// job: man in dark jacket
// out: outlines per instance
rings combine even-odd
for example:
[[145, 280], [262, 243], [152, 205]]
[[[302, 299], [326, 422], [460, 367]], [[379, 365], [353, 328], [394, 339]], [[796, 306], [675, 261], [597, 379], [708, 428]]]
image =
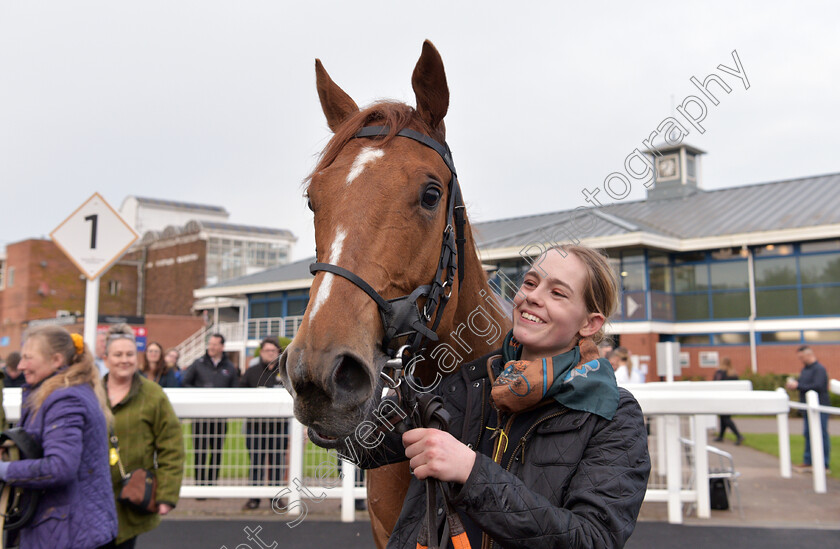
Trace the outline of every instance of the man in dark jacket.
[[[826, 368], [819, 363], [812, 349], [807, 346], [801, 346], [797, 351], [797, 356], [803, 366], [798, 380], [789, 380], [787, 387], [791, 389], [798, 389], [800, 394], [800, 402], [806, 402], [806, 392], [813, 390], [817, 392], [820, 406], [830, 406], [830, 399], [828, 391], [828, 378]], [[826, 469], [829, 469], [830, 455], [830, 439], [828, 433], [828, 424], [829, 414], [820, 413], [820, 420], [822, 433], [825, 465]], [[810, 433], [807, 413], [804, 417], [804, 431], [805, 445], [802, 467], [811, 467], [812, 461], [810, 442]]]
[[[251, 458], [250, 480], [253, 485], [263, 485], [266, 467], [268, 464], [268, 484], [273, 485], [280, 485], [283, 480], [282, 466], [285, 459], [288, 424], [286, 419], [272, 419], [268, 418], [250, 419], [245, 421], [246, 442]], [[263, 388], [283, 387], [278, 377], [278, 360], [282, 350], [277, 337], [267, 336], [260, 344], [259, 362], [248, 369], [243, 376], [240, 387]], [[252, 498], [245, 503], [244, 510], [258, 509], [260, 502], [258, 498]]]
[[[183, 380], [184, 387], [214, 388], [238, 387], [239, 371], [224, 354], [224, 337], [217, 333], [210, 337], [205, 355], [198, 359], [186, 370]], [[214, 482], [218, 477], [227, 424], [225, 420], [206, 420], [194, 419], [192, 425], [192, 431], [194, 439], [194, 475], [197, 484], [203, 485]], [[210, 455], [210, 463], [206, 465], [208, 450]]]

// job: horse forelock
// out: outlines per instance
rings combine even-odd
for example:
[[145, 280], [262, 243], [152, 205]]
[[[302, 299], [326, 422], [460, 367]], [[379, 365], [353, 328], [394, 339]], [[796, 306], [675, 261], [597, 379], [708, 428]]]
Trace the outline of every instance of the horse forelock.
[[384, 101], [376, 103], [349, 117], [335, 133], [321, 154], [317, 164], [305, 180], [303, 184], [308, 185], [314, 175], [329, 167], [336, 159], [341, 151], [355, 136], [360, 129], [366, 126], [374, 125], [389, 126], [389, 132], [382, 140], [377, 142], [379, 146], [387, 144], [400, 131], [410, 126], [415, 129], [441, 142], [445, 139], [442, 128], [436, 131], [431, 128], [424, 122], [413, 108], [403, 103], [394, 101]]

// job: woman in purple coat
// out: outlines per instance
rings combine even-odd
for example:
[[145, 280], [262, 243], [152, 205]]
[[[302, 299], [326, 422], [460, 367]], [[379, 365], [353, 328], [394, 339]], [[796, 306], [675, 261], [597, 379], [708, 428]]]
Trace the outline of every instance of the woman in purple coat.
[[78, 334], [71, 334], [61, 327], [47, 326], [30, 330], [26, 335], [19, 367], [27, 380], [22, 393], [21, 426], [43, 449], [43, 458], [0, 463], [0, 479], [11, 485], [43, 492], [33, 517], [21, 530], [20, 549], [45, 547], [91, 549], [108, 546], [117, 535], [117, 520], [108, 461], [108, 445], [107, 418], [110, 412], [92, 355]]

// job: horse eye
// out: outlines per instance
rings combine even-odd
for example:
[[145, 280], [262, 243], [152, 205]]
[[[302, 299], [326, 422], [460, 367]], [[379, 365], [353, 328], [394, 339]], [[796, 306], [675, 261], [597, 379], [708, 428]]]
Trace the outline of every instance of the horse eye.
[[428, 209], [434, 208], [438, 203], [441, 197], [441, 191], [439, 188], [432, 186], [426, 188], [423, 194], [422, 199], [422, 206]]
[[307, 198], [307, 206], [313, 213], [314, 211], [314, 209], [312, 204], [311, 199]]

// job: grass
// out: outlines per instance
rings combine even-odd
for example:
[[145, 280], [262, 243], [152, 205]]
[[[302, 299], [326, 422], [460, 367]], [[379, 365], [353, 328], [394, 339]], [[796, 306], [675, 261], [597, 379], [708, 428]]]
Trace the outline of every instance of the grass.
[[[246, 446], [244, 431], [241, 419], [227, 421], [227, 429], [222, 454], [222, 459], [220, 471], [220, 478], [235, 479], [248, 479], [250, 464], [250, 456]], [[329, 452], [307, 441], [304, 452], [303, 477], [314, 477], [329, 478], [338, 476], [339, 466], [330, 466], [336, 463], [336, 451]], [[193, 439], [190, 422], [185, 421], [181, 424], [185, 451], [185, 464], [184, 478], [193, 478], [194, 466], [194, 454]], [[315, 475], [319, 465], [321, 465], [319, 475]]]
[[[778, 435], [776, 434], [766, 433], [768, 434], [744, 434], [744, 445], [777, 457], [779, 456]], [[833, 472], [829, 476], [835, 478], [840, 479], [840, 436], [830, 436], [832, 449], [829, 469]], [[801, 463], [804, 449], [804, 435], [790, 434], [790, 445], [791, 459], [793, 464]]]

